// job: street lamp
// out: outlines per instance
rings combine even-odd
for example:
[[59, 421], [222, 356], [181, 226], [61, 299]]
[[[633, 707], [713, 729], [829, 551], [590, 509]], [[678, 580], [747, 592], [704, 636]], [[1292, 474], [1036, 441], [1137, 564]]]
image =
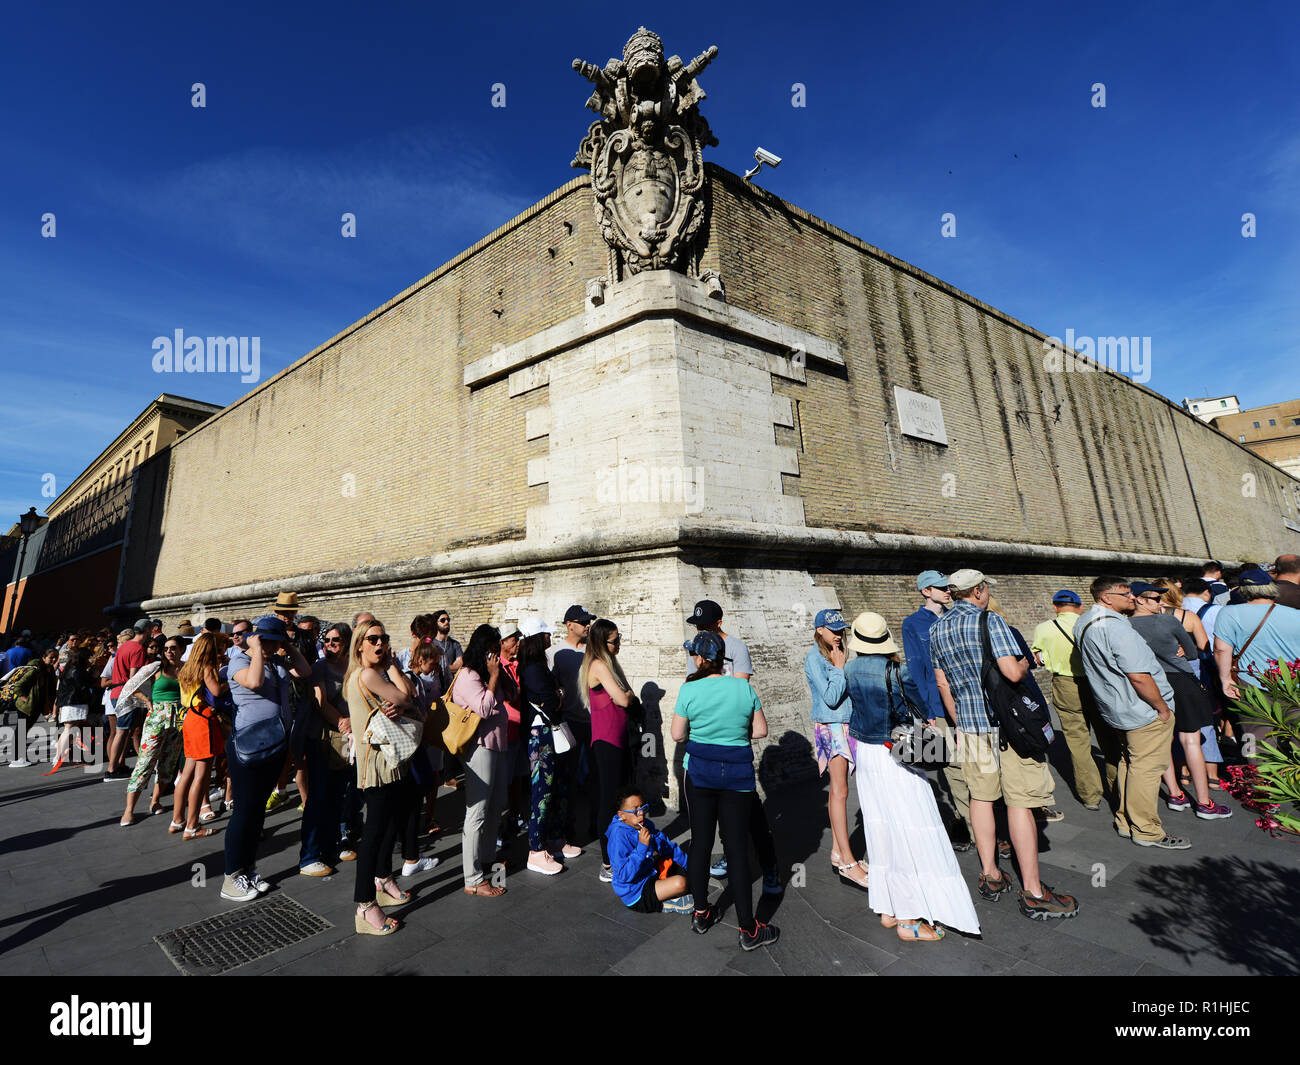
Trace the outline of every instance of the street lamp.
[[28, 539], [40, 525], [40, 519], [34, 506], [19, 517], [19, 526], [22, 538], [19, 560], [15, 571], [9, 621], [6, 630], [12, 632], [14, 625], [22, 571], [25, 560], [25, 555]]

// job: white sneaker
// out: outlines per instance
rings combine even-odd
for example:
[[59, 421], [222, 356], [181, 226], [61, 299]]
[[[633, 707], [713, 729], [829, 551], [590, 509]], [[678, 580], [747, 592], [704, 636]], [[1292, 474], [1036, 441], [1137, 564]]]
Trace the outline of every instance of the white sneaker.
[[531, 852], [528, 859], [527, 866], [529, 870], [548, 875], [553, 875], [563, 872], [565, 867], [545, 852]]
[[271, 885], [261, 878], [255, 869], [248, 874], [246, 878], [251, 886], [255, 889], [258, 894], [265, 894], [271, 890]]
[[434, 857], [424, 857], [414, 862], [403, 862], [402, 877], [408, 877], [419, 873], [431, 871], [439, 864], [439, 859]]
[[25, 758], [21, 758], [8, 763], [8, 767], [12, 769], [24, 768], [32, 766], [35, 763]]

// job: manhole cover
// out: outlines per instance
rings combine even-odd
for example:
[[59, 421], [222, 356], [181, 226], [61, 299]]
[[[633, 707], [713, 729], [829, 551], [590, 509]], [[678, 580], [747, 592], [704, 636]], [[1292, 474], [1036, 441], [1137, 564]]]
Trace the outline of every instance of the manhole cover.
[[158, 935], [153, 938], [183, 975], [217, 975], [271, 954], [332, 927], [331, 923], [285, 895], [278, 893], [232, 912], [219, 915]]

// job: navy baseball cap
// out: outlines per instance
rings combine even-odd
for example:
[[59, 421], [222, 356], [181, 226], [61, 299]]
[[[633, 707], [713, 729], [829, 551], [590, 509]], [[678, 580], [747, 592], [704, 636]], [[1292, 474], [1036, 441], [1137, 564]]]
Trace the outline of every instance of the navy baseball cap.
[[1238, 585], [1249, 585], [1253, 586], [1266, 585], [1274, 583], [1274, 578], [1264, 570], [1259, 568], [1251, 568], [1242, 572], [1238, 580]]
[[1152, 592], [1157, 592], [1163, 595], [1164, 589], [1148, 582], [1138, 580], [1130, 582], [1130, 589], [1135, 597], [1137, 597]]
[[1079, 595], [1073, 591], [1068, 589], [1061, 589], [1053, 595], [1052, 602], [1055, 604], [1063, 604], [1067, 603], [1077, 605], [1083, 605]]
[[839, 611], [832, 609], [823, 609], [816, 614], [815, 621], [815, 628], [826, 627], [837, 633], [849, 627]]
[[287, 630], [283, 620], [272, 614], [259, 617], [255, 623], [255, 630], [247, 635], [256, 635], [260, 640], [287, 641]]
[[701, 631], [693, 638], [683, 644], [684, 650], [693, 655], [698, 655], [708, 661], [715, 661], [723, 656], [725, 647], [723, 639], [715, 633], [707, 631]]
[[596, 616], [585, 611], [584, 607], [575, 604], [569, 607], [564, 616], [564, 623], [572, 622], [584, 625], [589, 624], [596, 619]]
[[687, 622], [701, 628], [712, 625], [720, 621], [723, 616], [722, 608], [715, 602], [707, 599], [697, 602], [692, 614], [686, 618]]

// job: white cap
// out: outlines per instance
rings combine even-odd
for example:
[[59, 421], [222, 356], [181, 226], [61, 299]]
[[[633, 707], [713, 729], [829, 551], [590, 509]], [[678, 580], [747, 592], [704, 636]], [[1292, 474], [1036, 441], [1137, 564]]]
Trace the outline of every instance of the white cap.
[[984, 583], [992, 585], [998, 583], [991, 578], [986, 577], [982, 572], [974, 569], [964, 568], [951, 574], [949, 578], [949, 586], [959, 591], [965, 591]]
[[553, 628], [541, 618], [535, 615], [520, 619], [518, 630], [525, 638], [544, 633], [550, 634]]

